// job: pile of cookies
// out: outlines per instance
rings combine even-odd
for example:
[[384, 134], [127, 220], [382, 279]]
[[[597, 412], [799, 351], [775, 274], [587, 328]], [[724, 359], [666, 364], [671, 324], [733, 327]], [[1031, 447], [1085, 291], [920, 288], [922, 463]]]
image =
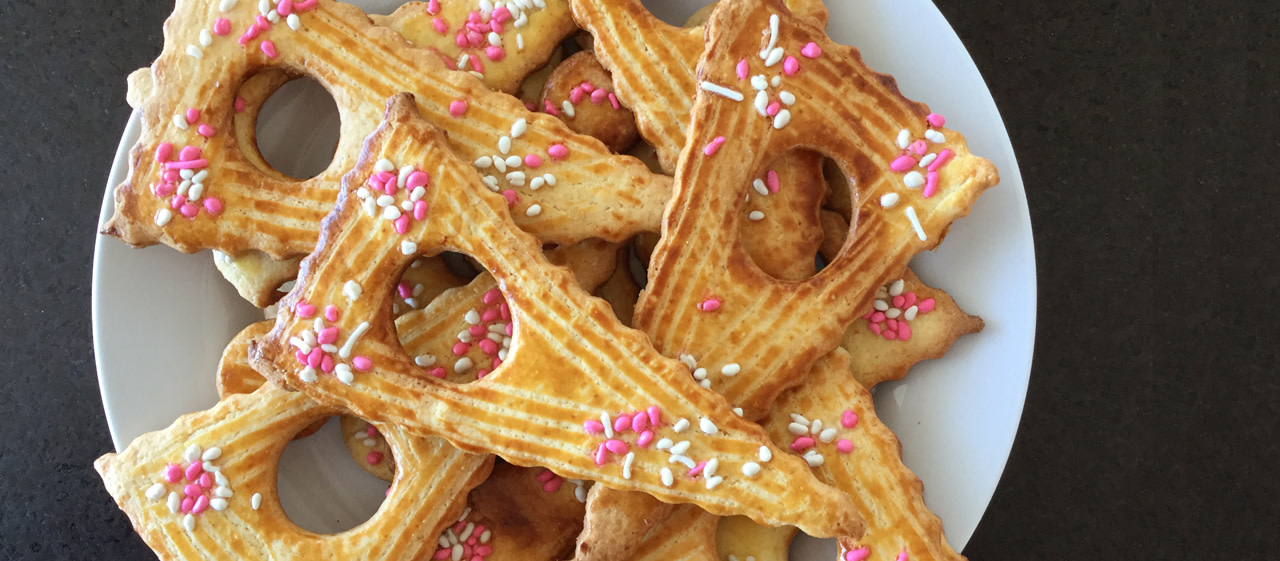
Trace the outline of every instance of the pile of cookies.
[[[765, 559], [782, 557], [795, 531], [839, 539], [841, 559], [956, 559], [913, 474], [902, 464], [897, 439], [876, 417], [869, 390], [983, 327], [942, 291], [926, 286], [906, 267], [916, 253], [934, 247], [997, 178], [996, 169], [924, 105], [903, 98], [891, 77], [868, 70], [855, 49], [835, 44], [822, 31], [827, 14], [818, 0], [724, 0], [679, 28], [657, 20], [636, 0], [434, 0], [406, 4], [390, 16], [372, 16], [332, 0], [178, 0], [157, 62], [129, 76], [129, 101], [142, 114], [143, 130], [105, 232], [137, 247], [161, 243], [187, 253], [214, 248], [219, 271], [268, 316], [230, 341], [216, 372], [221, 401], [97, 460], [106, 487], [162, 559], [598, 559]], [[383, 507], [366, 523], [337, 535], [316, 535], [289, 522], [275, 490], [282, 448], [337, 414], [354, 462], [391, 483]], [[332, 94], [343, 124], [332, 164], [313, 178], [296, 180], [272, 168], [256, 147], [255, 122], [262, 103], [282, 84], [301, 75], [315, 79]]]

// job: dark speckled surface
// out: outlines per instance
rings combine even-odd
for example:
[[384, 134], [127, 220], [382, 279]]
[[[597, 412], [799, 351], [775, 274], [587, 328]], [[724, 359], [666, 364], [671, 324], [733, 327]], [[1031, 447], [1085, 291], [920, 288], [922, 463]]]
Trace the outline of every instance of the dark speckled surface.
[[[966, 553], [971, 559], [1265, 559], [1280, 556], [1280, 454], [1276, 429], [1280, 397], [1276, 311], [1280, 285], [1277, 169], [1280, 121], [1280, 7], [1274, 3], [1000, 2], [937, 0], [985, 75], [1008, 126], [1024, 176], [1035, 229], [1040, 285], [1040, 323], [1033, 375], [1021, 430], [1001, 484]], [[97, 390], [90, 331], [89, 282], [96, 217], [114, 148], [130, 111], [124, 101], [125, 75], [156, 56], [169, 0], [115, 2], [0, 2], [0, 166], [9, 177], [0, 186], [0, 285], [6, 307], [0, 317], [0, 559], [143, 559], [151, 557], [103, 489], [90, 463], [111, 446]]]

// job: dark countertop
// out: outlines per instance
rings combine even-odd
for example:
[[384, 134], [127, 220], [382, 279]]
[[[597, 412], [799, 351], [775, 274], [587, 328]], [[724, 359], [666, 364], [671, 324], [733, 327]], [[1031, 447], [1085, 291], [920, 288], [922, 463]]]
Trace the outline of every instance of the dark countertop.
[[[1003, 114], [1020, 161], [1035, 230], [1040, 306], [1034, 367], [1022, 425], [1002, 481], [965, 554], [974, 560], [1103, 558], [1186, 559], [1275, 558], [1280, 552], [1280, 455], [1276, 430], [1280, 399], [1276, 312], [1280, 286], [1277, 167], [1280, 144], [1280, 6], [1231, 0], [1190, 7], [1130, 2], [985, 2], [936, 0], [980, 67]], [[96, 383], [89, 310], [94, 226], [116, 143], [130, 112], [124, 100], [125, 76], [157, 55], [169, 1], [0, 3], [0, 127], [0, 166], [18, 177], [0, 185], [0, 283], [9, 304], [0, 317], [0, 416], [0, 559], [143, 559], [151, 557], [104, 490], [90, 463], [111, 446]]]

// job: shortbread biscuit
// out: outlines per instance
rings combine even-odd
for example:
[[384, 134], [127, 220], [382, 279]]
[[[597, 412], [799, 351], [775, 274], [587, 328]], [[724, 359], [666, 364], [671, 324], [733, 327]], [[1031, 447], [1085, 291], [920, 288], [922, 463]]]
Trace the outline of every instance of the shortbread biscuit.
[[[758, 426], [740, 419], [719, 396], [698, 390], [681, 365], [654, 352], [641, 334], [623, 328], [604, 303], [581, 292], [565, 269], [547, 265], [534, 239], [511, 224], [505, 201], [486, 190], [471, 166], [457, 160], [443, 143], [441, 132], [421, 118], [412, 97], [400, 94], [388, 102], [387, 119], [368, 140], [357, 166], [345, 177], [337, 208], [327, 219], [317, 250], [304, 261], [297, 286], [283, 301], [274, 331], [250, 349], [255, 368], [274, 380], [324, 402], [340, 403], [372, 421], [392, 421], [414, 433], [443, 435], [464, 450], [491, 451], [518, 465], [542, 465], [565, 477], [589, 479], [618, 488], [643, 491], [670, 502], [690, 502], [719, 514], [743, 514], [767, 524], [793, 524], [817, 536], [860, 535], [860, 523], [842, 495], [814, 484], [806, 466], [767, 444]], [[516, 342], [502, 365], [483, 379], [460, 386], [426, 375], [400, 347], [387, 312], [384, 286], [416, 255], [436, 253], [446, 247], [470, 255], [494, 275], [509, 305]], [[363, 202], [374, 196], [366, 188], [384, 192], [397, 184], [396, 168], [407, 182], [403, 192], [428, 187], [414, 203], [416, 216], [401, 233], [388, 218]]]
[[573, 131], [599, 139], [614, 152], [624, 152], [638, 137], [634, 114], [620, 102], [612, 89], [612, 78], [590, 51], [580, 51], [567, 58], [552, 71], [544, 86], [539, 105], [545, 112], [560, 117]]

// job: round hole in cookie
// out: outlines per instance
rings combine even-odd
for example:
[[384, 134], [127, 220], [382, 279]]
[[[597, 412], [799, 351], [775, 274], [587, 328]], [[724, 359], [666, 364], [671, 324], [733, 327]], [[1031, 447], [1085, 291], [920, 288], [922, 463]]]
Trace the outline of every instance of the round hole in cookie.
[[301, 76], [284, 84], [267, 98], [257, 114], [255, 129], [258, 151], [271, 168], [292, 178], [307, 179], [316, 176], [325, 170], [333, 159], [338, 142], [341, 123], [338, 110], [333, 98], [315, 79]]
[[707, 0], [694, 1], [678, 0], [643, 0], [643, 4], [654, 16], [671, 25], [679, 27], [684, 27], [696, 13], [711, 2]]
[[819, 222], [820, 210], [827, 189], [821, 173], [821, 157], [812, 152], [788, 151], [776, 157], [759, 171], [749, 184], [741, 186], [742, 202], [737, 220], [740, 246], [760, 271], [778, 280], [795, 282], [809, 278], [816, 273], [813, 255], [819, 250], [824, 236]]
[[282, 507], [291, 522], [303, 529], [322, 534], [333, 534], [354, 528], [373, 516], [385, 500], [388, 484], [366, 472], [353, 462], [332, 460], [349, 456], [338, 421], [333, 417], [313, 436], [289, 442], [281, 455], [277, 480], [277, 490]]

